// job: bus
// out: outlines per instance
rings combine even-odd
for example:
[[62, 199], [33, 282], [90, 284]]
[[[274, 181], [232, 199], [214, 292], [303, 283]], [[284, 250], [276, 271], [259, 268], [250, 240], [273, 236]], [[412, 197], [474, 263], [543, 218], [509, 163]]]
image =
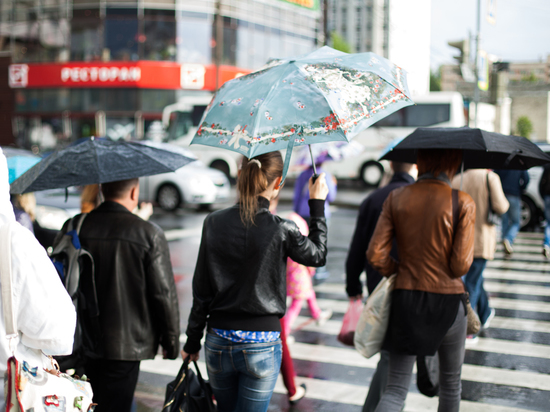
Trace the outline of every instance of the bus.
[[431, 92], [425, 95], [411, 97], [416, 105], [408, 106], [386, 117], [363, 131], [352, 139], [363, 147], [364, 151], [357, 156], [339, 161], [329, 162], [323, 165], [324, 169], [330, 172], [338, 179], [359, 179], [366, 187], [378, 187], [390, 164], [378, 160], [388, 146], [396, 139], [403, 138], [410, 134], [418, 127], [460, 127], [468, 125], [463, 98], [459, 92]]
[[[457, 92], [432, 92], [425, 95], [412, 97], [415, 105], [406, 107], [379, 121], [353, 138], [364, 149], [359, 155], [339, 161], [327, 162], [323, 167], [339, 179], [359, 179], [368, 187], [378, 187], [388, 165], [378, 160], [382, 152], [394, 139], [404, 137], [411, 133], [418, 127], [464, 127], [467, 123], [462, 95]], [[199, 125], [202, 115], [212, 96], [207, 94], [199, 96], [188, 96], [180, 99], [177, 103], [164, 107], [162, 121], [167, 133], [166, 141], [188, 147]], [[238, 170], [238, 163], [242, 155], [236, 152], [202, 145], [192, 145], [189, 149], [204, 163], [225, 173], [228, 177], [236, 178]], [[291, 165], [288, 176], [296, 176], [300, 169]]]

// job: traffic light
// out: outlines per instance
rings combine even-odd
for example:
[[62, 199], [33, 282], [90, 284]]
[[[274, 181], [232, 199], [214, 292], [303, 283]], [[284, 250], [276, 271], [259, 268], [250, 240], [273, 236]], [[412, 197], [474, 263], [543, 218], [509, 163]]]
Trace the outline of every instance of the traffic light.
[[470, 56], [470, 43], [469, 39], [463, 39], [465, 40], [461, 40], [452, 42], [448, 42], [448, 45], [452, 47], [456, 48], [460, 51], [460, 55], [458, 56], [454, 56], [454, 57], [459, 63], [460, 64], [469, 64]]

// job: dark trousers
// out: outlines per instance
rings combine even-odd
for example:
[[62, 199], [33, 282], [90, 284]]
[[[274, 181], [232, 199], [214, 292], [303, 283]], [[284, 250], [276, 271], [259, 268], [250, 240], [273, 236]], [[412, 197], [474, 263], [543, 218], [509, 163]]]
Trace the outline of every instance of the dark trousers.
[[98, 404], [95, 412], [131, 412], [134, 394], [139, 375], [140, 361], [125, 361], [102, 359], [87, 359], [85, 370], [86, 374], [90, 381], [94, 394], [93, 401]]

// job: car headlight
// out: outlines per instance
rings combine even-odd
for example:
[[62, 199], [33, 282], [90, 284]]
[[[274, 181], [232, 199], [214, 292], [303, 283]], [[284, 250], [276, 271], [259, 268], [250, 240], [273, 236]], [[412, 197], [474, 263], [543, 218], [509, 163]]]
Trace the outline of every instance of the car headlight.
[[46, 206], [42, 206], [40, 205], [36, 207], [35, 214], [37, 223], [43, 228], [48, 229], [56, 230], [60, 230], [67, 219], [72, 217], [70, 213], [65, 210], [54, 207]]

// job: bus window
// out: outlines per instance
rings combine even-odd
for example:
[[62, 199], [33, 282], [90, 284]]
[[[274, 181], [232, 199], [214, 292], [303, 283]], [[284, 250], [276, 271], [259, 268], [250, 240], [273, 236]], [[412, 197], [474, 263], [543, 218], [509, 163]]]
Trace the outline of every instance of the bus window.
[[404, 115], [405, 119], [405, 127], [425, 127], [449, 121], [450, 119], [450, 109], [451, 105], [447, 103], [443, 104], [420, 104], [406, 107]]
[[375, 123], [374, 127], [426, 127], [449, 121], [450, 117], [451, 106], [449, 103], [435, 104], [419, 104], [406, 107], [386, 117]]

